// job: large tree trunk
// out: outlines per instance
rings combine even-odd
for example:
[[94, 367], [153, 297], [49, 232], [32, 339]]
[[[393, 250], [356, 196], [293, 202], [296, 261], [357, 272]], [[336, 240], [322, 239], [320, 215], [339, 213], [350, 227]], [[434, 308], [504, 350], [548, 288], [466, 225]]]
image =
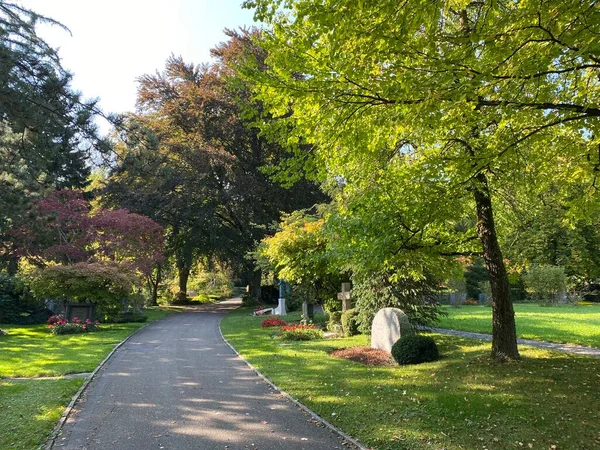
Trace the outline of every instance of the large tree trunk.
[[158, 295], [158, 291], [160, 284], [162, 280], [162, 268], [160, 264], [158, 264], [155, 269], [156, 275], [153, 279], [152, 275], [148, 276], [148, 282], [150, 289], [151, 293], [150, 306], [158, 306], [158, 300], [157, 302]]
[[253, 267], [248, 267], [247, 272], [248, 283], [247, 292], [249, 296], [259, 301], [261, 300], [261, 289], [262, 271]]
[[517, 345], [516, 330], [513, 307], [510, 295], [508, 277], [501, 250], [498, 241], [495, 227], [490, 193], [486, 175], [481, 173], [476, 176], [477, 185], [474, 190], [474, 195], [477, 211], [477, 232], [483, 247], [483, 256], [489, 272], [492, 297], [492, 309], [493, 313], [492, 322], [492, 356], [495, 360], [504, 361], [519, 358]]
[[177, 295], [180, 300], [185, 300], [187, 297], [187, 285], [190, 273], [190, 267], [184, 266], [179, 266], [178, 269], [178, 283], [179, 291]]

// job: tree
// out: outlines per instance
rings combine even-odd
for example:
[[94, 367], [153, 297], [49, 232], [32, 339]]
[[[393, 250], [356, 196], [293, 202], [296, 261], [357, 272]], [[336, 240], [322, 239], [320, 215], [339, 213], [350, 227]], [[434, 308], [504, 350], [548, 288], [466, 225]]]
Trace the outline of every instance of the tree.
[[82, 191], [64, 190], [54, 191], [36, 203], [37, 221], [32, 222], [28, 228], [23, 228], [16, 234], [15, 241], [20, 243], [19, 252], [38, 266], [43, 267], [51, 263], [66, 265], [104, 261], [110, 261], [120, 265], [120, 270], [146, 277], [150, 276], [155, 266], [163, 261], [163, 228], [147, 217], [131, 213], [124, 209], [116, 210], [99, 209], [92, 211], [88, 201], [84, 200]]
[[108, 150], [106, 142], [99, 138], [92, 118], [98, 113], [95, 101], [87, 102], [82, 100], [81, 95], [70, 88], [71, 75], [62, 68], [57, 53], [36, 35], [36, 24], [43, 22], [62, 27], [59, 23], [14, 4], [1, 0], [0, 5], [0, 262], [12, 272], [16, 270], [17, 255], [13, 241], [7, 232], [30, 219], [31, 200], [43, 195], [46, 189], [57, 187], [83, 187], [89, 172], [88, 158], [92, 149], [103, 152]]
[[170, 56], [163, 72], [139, 77], [138, 111], [130, 116], [127, 129], [120, 131], [123, 143], [120, 147], [122, 161], [113, 172], [106, 193], [107, 201], [150, 216], [167, 228], [167, 247], [178, 269], [181, 295], [185, 297], [189, 273], [195, 261], [201, 257], [213, 258], [234, 268], [243, 267], [252, 288], [251, 294], [259, 296], [260, 274], [245, 256], [267, 232], [267, 225], [279, 220], [280, 212], [310, 206], [322, 198], [314, 184], [300, 183], [294, 187], [284, 188], [275, 184], [263, 170], [263, 166], [273, 166], [284, 152], [280, 145], [267, 143], [254, 123], [253, 110], [261, 105], [252, 101], [249, 88], [236, 73], [231, 62], [251, 57], [265, 59], [262, 50], [251, 43], [251, 32], [229, 32], [230, 40], [220, 45], [213, 51], [216, 61], [211, 65], [198, 66], [184, 62], [180, 57]]
[[[493, 305], [493, 331], [492, 356], [498, 360], [518, 358], [514, 317], [507, 276], [495, 222], [494, 205], [503, 207], [500, 195], [505, 185], [530, 188], [530, 196], [545, 189], [551, 181], [577, 182], [589, 187], [584, 196], [569, 202], [581, 217], [598, 208], [596, 185], [600, 164], [598, 129], [600, 83], [597, 77], [600, 61], [596, 35], [600, 30], [600, 12], [592, 1], [532, 1], [430, 2], [425, 0], [356, 2], [255, 0], [245, 4], [256, 9], [255, 17], [271, 26], [263, 43], [269, 54], [266, 63], [272, 70], [251, 75], [261, 83], [259, 97], [280, 120], [278, 130], [286, 129], [286, 142], [313, 144], [310, 156], [298, 150], [299, 155], [312, 161], [321, 180], [344, 179], [346, 197], [359, 196], [368, 184], [391, 179], [406, 187], [401, 197], [394, 198], [403, 217], [430, 212], [430, 220], [415, 228], [404, 222], [406, 239], [398, 246], [432, 249], [431, 242], [447, 245], [448, 230], [457, 231], [457, 222], [469, 213], [477, 227], [461, 232], [465, 241], [476, 235], [490, 276]], [[430, 242], [419, 241], [423, 234]]]
[[257, 247], [254, 256], [263, 272], [272, 273], [278, 278], [293, 284], [295, 293], [301, 293], [306, 299], [323, 303], [335, 299], [341, 282], [348, 279], [348, 275], [341, 270], [330, 252], [329, 237], [325, 230], [325, 221], [322, 210], [315, 214], [310, 214], [305, 211], [297, 211], [283, 217], [278, 230], [274, 235], [265, 237]]

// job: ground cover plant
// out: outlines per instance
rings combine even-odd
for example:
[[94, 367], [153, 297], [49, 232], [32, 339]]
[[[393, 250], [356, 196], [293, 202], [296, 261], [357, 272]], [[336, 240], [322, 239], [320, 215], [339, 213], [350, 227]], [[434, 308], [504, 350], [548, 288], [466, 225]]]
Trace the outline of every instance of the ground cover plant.
[[[600, 347], [600, 305], [559, 305], [550, 307], [531, 304], [514, 304], [518, 337], [553, 342], [578, 344], [596, 347]], [[444, 307], [449, 316], [441, 317], [437, 327], [483, 333], [491, 333], [492, 321], [491, 308], [483, 306], [464, 306], [460, 308]]]
[[495, 450], [512, 448], [565, 449], [595, 448], [600, 444], [596, 425], [600, 419], [600, 360], [520, 346], [522, 361], [499, 364], [490, 361], [490, 342], [433, 334], [442, 358], [435, 362], [411, 366], [375, 367], [329, 356], [330, 352], [336, 349], [368, 345], [368, 338], [363, 335], [340, 339], [284, 343], [271, 338], [272, 330], [260, 328], [261, 318], [251, 317], [251, 309], [243, 309], [231, 313], [222, 320], [221, 329], [231, 344], [269, 379], [334, 424], [367, 445], [380, 450], [395, 449], [481, 449]]

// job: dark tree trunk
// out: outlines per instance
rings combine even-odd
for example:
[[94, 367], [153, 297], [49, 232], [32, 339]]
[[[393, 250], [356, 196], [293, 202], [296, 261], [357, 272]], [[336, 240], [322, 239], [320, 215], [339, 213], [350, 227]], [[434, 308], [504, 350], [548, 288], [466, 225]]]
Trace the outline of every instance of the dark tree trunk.
[[248, 283], [247, 292], [249, 296], [257, 300], [261, 300], [261, 286], [262, 272], [259, 268], [257, 271], [254, 267], [249, 267], [247, 270]]
[[474, 195], [477, 211], [477, 232], [483, 247], [483, 256], [489, 272], [492, 297], [493, 322], [492, 333], [492, 356], [495, 360], [504, 361], [519, 358], [517, 345], [516, 330], [513, 307], [510, 295], [508, 277], [501, 250], [498, 241], [495, 227], [490, 193], [486, 175], [481, 173], [476, 176], [477, 184], [474, 190]]
[[158, 306], [158, 291], [160, 284], [162, 280], [162, 268], [160, 264], [156, 266], [156, 275], [153, 279], [152, 275], [148, 276], [148, 282], [151, 292], [150, 306]]
[[178, 267], [178, 283], [179, 291], [177, 295], [179, 299], [184, 300], [187, 298], [187, 286], [190, 273], [190, 267], [186, 266], [181, 266], [183, 267]]

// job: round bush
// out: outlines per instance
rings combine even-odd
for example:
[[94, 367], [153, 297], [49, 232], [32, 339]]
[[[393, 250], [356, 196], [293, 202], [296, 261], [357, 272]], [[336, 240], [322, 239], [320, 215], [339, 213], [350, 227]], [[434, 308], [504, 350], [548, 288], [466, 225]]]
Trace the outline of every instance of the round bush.
[[392, 347], [391, 352], [393, 357], [399, 365], [412, 364], [419, 364], [419, 363], [435, 361], [439, 359], [439, 351], [433, 339], [429, 336], [417, 335], [402, 336]]
[[344, 312], [343, 312], [341, 317], [342, 329], [345, 336], [353, 336], [359, 334], [357, 318], [358, 315], [355, 309], [350, 309]]

